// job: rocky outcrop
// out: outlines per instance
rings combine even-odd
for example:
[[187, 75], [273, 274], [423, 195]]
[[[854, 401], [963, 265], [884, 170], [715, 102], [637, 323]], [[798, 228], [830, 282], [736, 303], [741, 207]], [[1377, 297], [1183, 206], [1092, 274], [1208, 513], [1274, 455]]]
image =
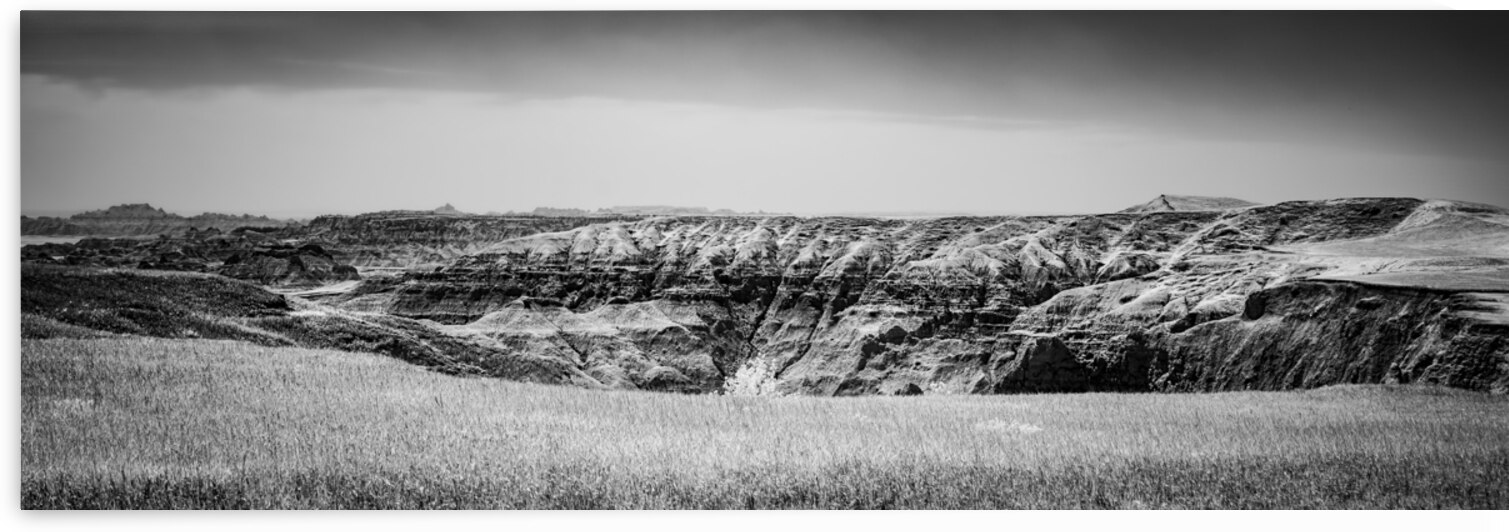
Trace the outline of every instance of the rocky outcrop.
[[467, 325], [441, 327], [446, 332], [459, 336], [483, 339], [504, 350], [538, 354], [572, 363], [601, 384], [613, 388], [687, 392], [698, 392], [716, 389], [747, 357], [744, 343], [735, 334], [728, 334], [735, 323], [717, 306], [693, 301], [662, 301], [605, 305], [587, 313], [574, 313], [554, 301], [524, 298]]
[[318, 286], [338, 281], [356, 280], [360, 277], [355, 267], [337, 262], [333, 255], [318, 245], [306, 244], [298, 247], [282, 246], [252, 250], [245, 253], [238, 253], [226, 258], [216, 272], [227, 277], [252, 281], [269, 286], [291, 287]]
[[[761, 217], [685, 217], [614, 221], [504, 240], [458, 256], [442, 268], [363, 282], [358, 288], [323, 300], [338, 307], [442, 322], [454, 332], [484, 337], [515, 349], [565, 360], [611, 386], [701, 392], [717, 390], [749, 363], [768, 367], [775, 391], [816, 394], [1006, 393], [1043, 391], [1276, 389], [1346, 382], [1440, 382], [1473, 389], [1504, 391], [1504, 343], [1492, 340], [1494, 328], [1441, 309], [1506, 288], [1490, 275], [1509, 266], [1509, 254], [1476, 245], [1509, 235], [1509, 213], [1497, 208], [1394, 198], [1285, 203], [1241, 209], [1122, 213], [1092, 216], [895, 219]], [[1309, 318], [1241, 317], [1304, 288], [1349, 274], [1394, 279], [1427, 291], [1373, 289], [1384, 310], [1365, 315], [1314, 313]], [[1432, 249], [1432, 227], [1471, 227], [1449, 258]], [[1401, 340], [1388, 319], [1419, 321], [1440, 329]], [[1311, 305], [1346, 307], [1351, 295], [1313, 291]], [[1460, 359], [1425, 354], [1448, 348], [1464, 353]], [[1245, 377], [1248, 371], [1304, 378]], [[1370, 254], [1345, 251], [1344, 245], [1366, 246]], [[1327, 338], [1280, 342], [1285, 335]], [[1380, 365], [1397, 371], [1343, 370]]]
[[1149, 212], [1195, 211], [1226, 210], [1255, 206], [1258, 204], [1235, 198], [1195, 196], [1162, 195], [1147, 203], [1137, 205], [1120, 211], [1124, 213]]

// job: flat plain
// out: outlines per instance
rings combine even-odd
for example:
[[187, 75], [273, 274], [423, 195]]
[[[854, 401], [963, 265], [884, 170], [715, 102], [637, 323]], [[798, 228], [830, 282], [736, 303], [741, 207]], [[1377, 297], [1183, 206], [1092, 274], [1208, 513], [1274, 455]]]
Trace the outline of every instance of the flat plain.
[[22, 508], [780, 508], [1509, 508], [1509, 397], [1427, 386], [1351, 385], [1305, 391], [1190, 394], [1058, 394], [824, 398], [654, 394], [590, 390], [437, 374], [390, 358], [368, 354], [253, 345], [235, 341], [119, 337], [22, 340]]

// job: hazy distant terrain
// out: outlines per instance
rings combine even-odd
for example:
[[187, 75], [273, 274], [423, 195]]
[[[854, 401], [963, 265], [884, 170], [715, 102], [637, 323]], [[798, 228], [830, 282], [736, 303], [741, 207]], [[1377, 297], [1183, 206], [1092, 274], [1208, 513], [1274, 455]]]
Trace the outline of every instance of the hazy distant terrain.
[[233, 215], [207, 213], [189, 217], [180, 216], [146, 204], [128, 204], [77, 214], [64, 218], [43, 216], [34, 218], [21, 217], [21, 235], [46, 236], [75, 235], [84, 236], [117, 236], [154, 235], [175, 232], [192, 228], [226, 231], [242, 227], [259, 227], [266, 228], [287, 226], [294, 222], [272, 219], [265, 216]]

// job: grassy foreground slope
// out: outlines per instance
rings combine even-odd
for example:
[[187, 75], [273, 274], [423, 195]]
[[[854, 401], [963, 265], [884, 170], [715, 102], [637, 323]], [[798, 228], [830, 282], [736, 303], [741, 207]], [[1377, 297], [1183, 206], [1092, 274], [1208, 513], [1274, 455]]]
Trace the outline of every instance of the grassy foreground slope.
[[600, 391], [441, 375], [375, 355], [255, 345], [237, 341], [103, 338], [22, 340], [22, 508], [1412, 508], [1509, 508], [1509, 398], [1428, 387], [1342, 386], [1305, 392], [882, 397], [833, 399], [696, 396]]

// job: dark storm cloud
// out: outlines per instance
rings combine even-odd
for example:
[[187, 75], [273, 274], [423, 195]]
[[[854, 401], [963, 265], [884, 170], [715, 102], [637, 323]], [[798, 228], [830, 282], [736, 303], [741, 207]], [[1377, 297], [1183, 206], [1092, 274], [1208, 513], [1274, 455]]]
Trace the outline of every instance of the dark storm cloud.
[[1323, 141], [1371, 148], [1506, 159], [1499, 147], [1509, 136], [1509, 72], [1507, 19], [1498, 13], [972, 13], [736, 12], [606, 13], [92, 13], [25, 12], [22, 21], [22, 71], [94, 85], [167, 90], [238, 86], [292, 89], [361, 87], [418, 88], [495, 92], [534, 97], [600, 96], [614, 98], [859, 111], [976, 127], [1040, 120], [1127, 125], [1187, 136], [1258, 140]]

